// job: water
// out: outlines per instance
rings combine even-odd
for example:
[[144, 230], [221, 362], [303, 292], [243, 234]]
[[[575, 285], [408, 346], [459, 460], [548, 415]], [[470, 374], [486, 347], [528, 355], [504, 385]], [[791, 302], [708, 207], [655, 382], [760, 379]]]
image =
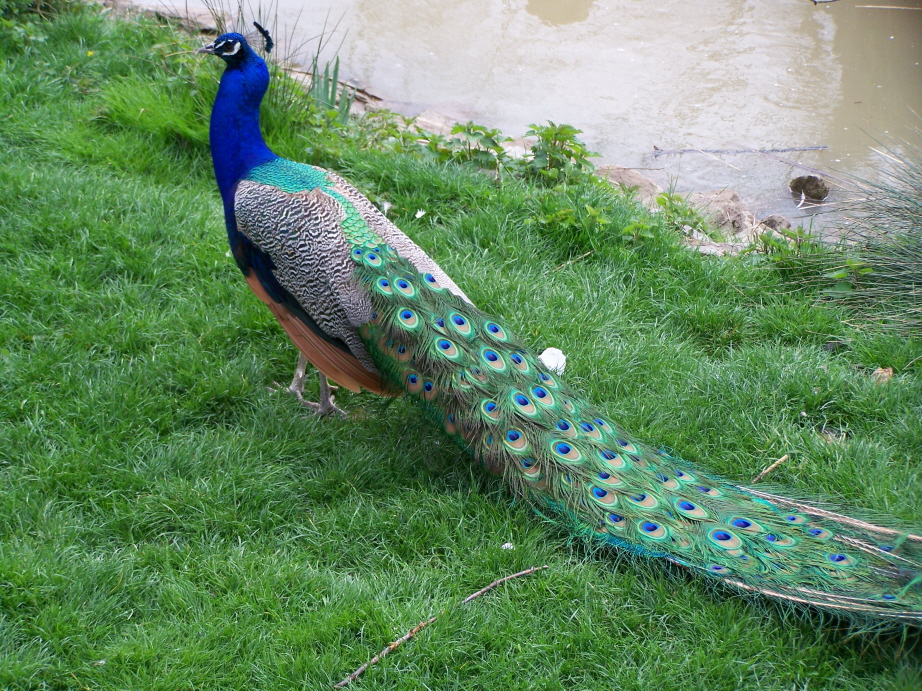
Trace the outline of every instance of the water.
[[653, 148], [739, 149], [827, 145], [828, 151], [777, 154], [791, 162], [868, 176], [875, 157], [869, 148], [884, 136], [910, 138], [922, 122], [922, 47], [922, 0], [862, 0], [865, 5], [899, 5], [908, 9], [867, 8], [848, 0], [816, 6], [808, 0], [619, 0], [314, 0], [278, 0], [281, 24], [297, 22], [303, 36], [317, 34], [329, 10], [331, 20], [340, 20], [342, 75], [391, 101], [396, 109], [412, 115], [429, 108], [465, 122], [468, 118], [518, 137], [534, 122], [566, 122], [584, 130], [583, 140], [607, 162], [636, 168], [666, 187], [673, 183], [680, 192], [733, 188], [755, 212], [798, 215], [786, 185], [791, 176], [803, 173], [782, 162], [759, 155], [693, 155], [652, 157]]

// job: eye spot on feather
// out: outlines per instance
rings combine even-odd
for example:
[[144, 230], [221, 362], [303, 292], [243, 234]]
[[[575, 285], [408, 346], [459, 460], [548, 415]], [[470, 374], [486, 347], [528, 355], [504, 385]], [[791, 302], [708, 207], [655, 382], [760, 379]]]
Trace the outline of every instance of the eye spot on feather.
[[635, 453], [638, 449], [631, 443], [625, 439], [620, 438], [616, 441], [622, 448], [625, 452], [630, 453]]
[[708, 496], [715, 497], [721, 496], [721, 492], [714, 488], [700, 485], [695, 488], [700, 492]]
[[404, 309], [398, 314], [399, 321], [401, 325], [410, 330], [415, 330], [420, 324], [420, 320], [416, 313], [409, 309]]
[[511, 429], [506, 432], [504, 442], [513, 452], [523, 452], [529, 447], [527, 439], [520, 429]]
[[645, 493], [639, 493], [628, 497], [628, 500], [637, 506], [646, 509], [652, 509], [658, 507], [658, 500], [653, 495]]
[[664, 540], [668, 538], [668, 530], [662, 525], [649, 521], [645, 521], [639, 525], [642, 536], [658, 540]]
[[532, 482], [536, 482], [543, 478], [543, 473], [541, 473], [540, 467], [537, 463], [534, 458], [526, 457], [519, 461], [525, 475], [525, 479]]
[[495, 401], [488, 400], [481, 403], [481, 411], [484, 417], [490, 422], [494, 422], [498, 420], [500, 416], [499, 407]]
[[459, 358], [460, 352], [454, 344], [450, 340], [442, 338], [444, 339], [437, 339], [436, 343], [437, 351], [443, 356], [451, 360], [455, 360]]
[[547, 387], [556, 389], [558, 386], [556, 381], [553, 377], [546, 373], [541, 372], [543, 373], [539, 373], [539, 378], [543, 385]]
[[406, 388], [409, 393], [414, 394], [419, 393], [422, 388], [422, 379], [416, 372], [411, 372], [406, 375], [405, 383], [406, 381]]
[[537, 415], [537, 409], [533, 402], [531, 402], [527, 396], [520, 392], [513, 392], [511, 395], [512, 400], [518, 408], [520, 412], [530, 417]]
[[467, 336], [472, 333], [472, 328], [468, 320], [464, 316], [454, 313], [450, 315], [449, 321], [455, 331], [462, 335]]
[[730, 531], [722, 528], [714, 528], [709, 531], [708, 536], [711, 542], [722, 549], [729, 550], [738, 550], [742, 544], [741, 539]]
[[551, 447], [554, 454], [558, 459], [567, 462], [576, 462], [581, 459], [581, 455], [578, 449], [565, 442], [552, 442]]
[[675, 502], [675, 506], [678, 511], [687, 517], [695, 519], [702, 519], [707, 518], [709, 514], [706, 510], [690, 501], [682, 499]]
[[840, 553], [833, 553], [828, 555], [828, 560], [834, 564], [838, 568], [846, 568], [854, 565], [855, 561], [847, 555]]
[[488, 322], [485, 326], [487, 334], [495, 340], [502, 342], [507, 341], [507, 334], [503, 328], [494, 322]]
[[593, 485], [590, 489], [590, 496], [595, 502], [604, 506], [611, 506], [617, 503], [617, 495], [613, 492], [607, 490], [601, 487]]
[[385, 295], [393, 295], [393, 290], [389, 281], [385, 278], [379, 278], [376, 283], [376, 287], [378, 291]]
[[777, 534], [766, 534], [766, 540], [771, 543], [773, 547], [780, 548], [785, 548], [794, 546], [797, 543], [794, 539], [788, 536]]
[[[408, 297], [414, 297], [416, 294], [416, 290], [412, 283], [404, 279], [399, 279], [394, 282], [394, 285], [399, 292]], [[367, 262], [367, 256], [366, 259]]]
[[498, 372], [503, 372], [506, 368], [506, 364], [498, 352], [488, 348], [481, 350], [481, 357], [488, 367]]
[[397, 347], [396, 352], [396, 361], [403, 363], [409, 361], [412, 355], [412, 351], [406, 346], [401, 344]]

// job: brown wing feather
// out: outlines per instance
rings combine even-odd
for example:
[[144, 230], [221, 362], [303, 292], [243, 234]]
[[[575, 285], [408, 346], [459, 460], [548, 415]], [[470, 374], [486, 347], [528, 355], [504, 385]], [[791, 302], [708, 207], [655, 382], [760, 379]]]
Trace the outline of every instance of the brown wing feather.
[[363, 388], [380, 395], [395, 396], [398, 392], [389, 390], [379, 376], [366, 370], [354, 356], [332, 345], [317, 335], [285, 307], [271, 299], [255, 275], [251, 273], [246, 279], [253, 292], [267, 305], [295, 345], [313, 365], [332, 381], [354, 392], [358, 392]]

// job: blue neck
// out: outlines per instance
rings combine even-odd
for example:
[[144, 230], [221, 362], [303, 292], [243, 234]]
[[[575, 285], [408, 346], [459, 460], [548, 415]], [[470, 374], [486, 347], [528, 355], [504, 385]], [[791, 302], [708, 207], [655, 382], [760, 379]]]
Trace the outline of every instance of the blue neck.
[[222, 76], [212, 112], [210, 124], [210, 146], [217, 183], [226, 207], [232, 204], [233, 193], [237, 183], [255, 166], [277, 158], [265, 144], [260, 130], [259, 119], [260, 104], [269, 84], [269, 74], [265, 62], [247, 46], [243, 47], [247, 54], [244, 59], [234, 64], [228, 64]]

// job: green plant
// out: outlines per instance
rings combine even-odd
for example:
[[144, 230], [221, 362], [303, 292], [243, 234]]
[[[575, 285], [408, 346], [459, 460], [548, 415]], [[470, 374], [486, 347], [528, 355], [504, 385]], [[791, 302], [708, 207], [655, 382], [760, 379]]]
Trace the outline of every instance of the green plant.
[[656, 198], [656, 203], [662, 214], [664, 223], [667, 227], [684, 234], [689, 234], [689, 228], [712, 238], [717, 239], [718, 234], [714, 228], [708, 223], [700, 212], [689, 204], [687, 198], [670, 191], [659, 194]]
[[643, 239], [653, 239], [655, 236], [651, 226], [648, 222], [642, 221], [637, 221], [626, 226], [622, 229], [621, 236], [623, 240], [629, 241], [635, 244], [639, 242]]
[[525, 137], [536, 137], [537, 141], [531, 147], [531, 155], [522, 161], [522, 169], [527, 177], [551, 184], [562, 182], [588, 179], [595, 167], [588, 159], [598, 155], [588, 149], [577, 137], [582, 131], [570, 125], [548, 121], [547, 125], [532, 124]]
[[313, 102], [326, 114], [329, 119], [340, 124], [345, 124], [348, 120], [350, 111], [355, 95], [355, 89], [350, 90], [348, 86], [344, 86], [340, 89], [338, 80], [340, 60], [337, 55], [332, 64], [332, 71], [330, 62], [325, 63], [321, 74], [319, 66], [319, 57], [316, 53], [312, 58], [310, 88], [308, 93]]
[[860, 258], [846, 256], [844, 265], [833, 271], [823, 274], [823, 278], [832, 279], [837, 282], [831, 287], [823, 290], [825, 294], [840, 296], [853, 295], [863, 288], [864, 279], [874, 272], [873, 268]]
[[0, 0], [0, 44], [19, 50], [32, 43], [40, 43], [46, 39], [46, 35], [42, 28], [40, 19], [44, 11], [51, 11], [51, 7], [39, 1], [33, 0]]
[[[857, 181], [858, 193], [862, 196], [850, 211], [845, 227], [842, 249], [850, 254], [844, 262], [827, 273], [827, 278], [837, 283], [825, 293], [847, 299], [850, 305], [858, 308], [867, 316], [915, 331], [922, 330], [922, 149], [916, 144], [908, 142], [891, 142], [885, 151], [886, 155], [877, 181]], [[850, 256], [857, 252], [860, 257]]]

